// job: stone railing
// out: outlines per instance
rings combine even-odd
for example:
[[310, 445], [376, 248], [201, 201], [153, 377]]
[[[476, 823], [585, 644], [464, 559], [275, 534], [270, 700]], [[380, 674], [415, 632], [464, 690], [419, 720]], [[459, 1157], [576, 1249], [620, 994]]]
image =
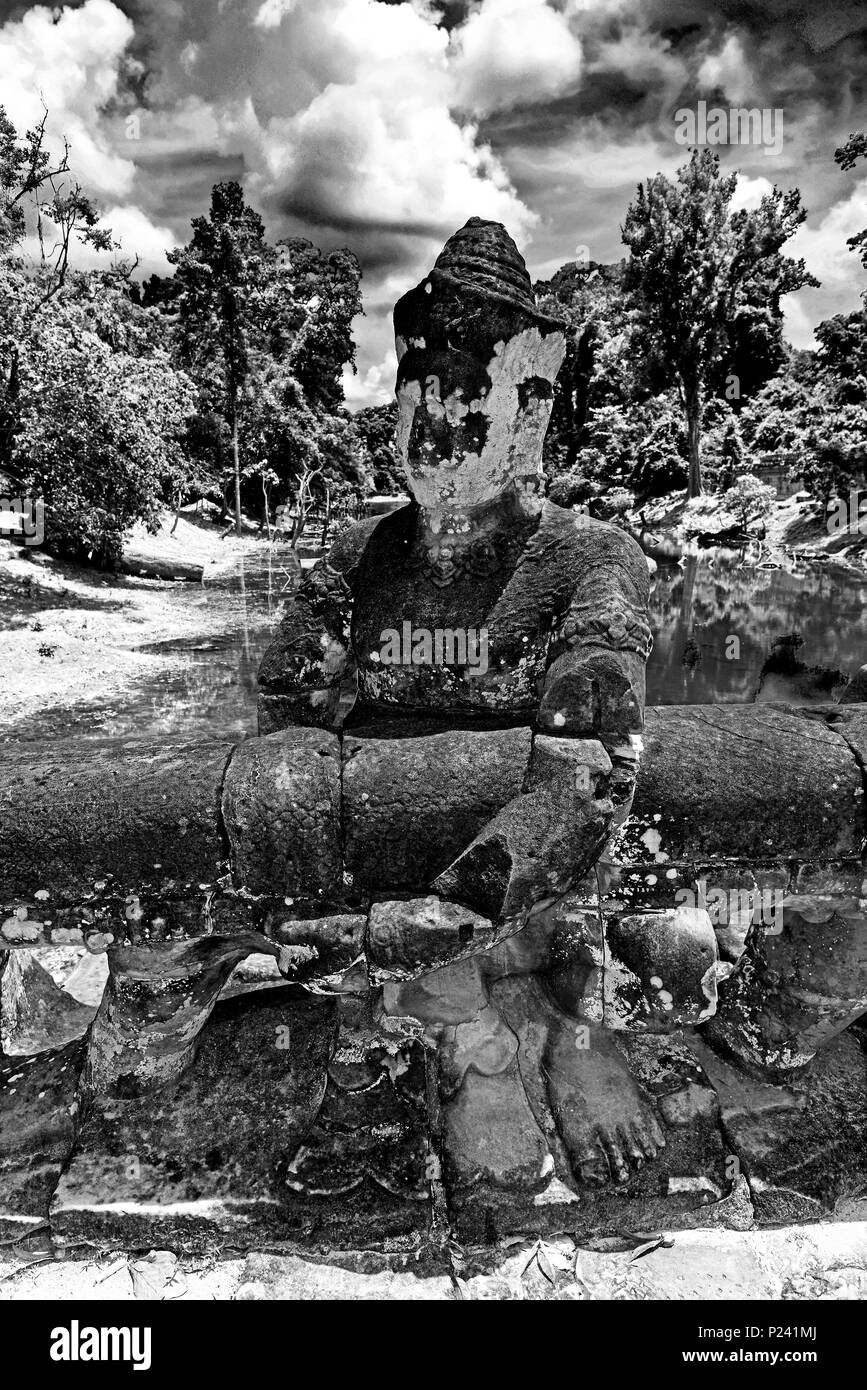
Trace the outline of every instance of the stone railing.
[[[335, 1043], [331, 1020], [305, 1044], [306, 1006], [294, 1005], [292, 1086], [303, 1088], [306, 1120], [291, 1097], [273, 1123], [270, 1108], [290, 1084], [280, 1048], [286, 1009], [234, 999], [207, 1035], [202, 1032], [225, 981], [248, 953], [270, 953], [286, 980], [340, 996], [341, 1010], [379, 984], [405, 1014], [405, 984], [473, 955], [498, 960], [500, 928], [476, 912], [432, 895], [429, 883], [521, 788], [538, 738], [520, 729], [430, 732], [410, 741], [298, 728], [242, 742], [196, 739], [131, 740], [119, 746], [76, 740], [3, 749], [0, 801], [0, 963], [10, 950], [77, 945], [109, 954], [109, 983], [87, 1040], [32, 1059], [0, 1061], [0, 1160], [9, 1180], [0, 1225], [16, 1233], [51, 1212], [54, 1231], [152, 1243], [199, 1223], [247, 1243], [267, 1237], [278, 1217], [292, 1229], [318, 1230], [325, 1197], [294, 1197], [291, 1165], [275, 1199], [268, 1186], [313, 1122], [330, 1135], [324, 1078], [357, 1068], [356, 1045]], [[863, 1183], [863, 1126], [867, 1079], [858, 1040], [843, 1031], [867, 1009], [867, 920], [864, 910], [866, 704], [806, 709], [764, 705], [650, 708], [642, 738], [630, 745], [640, 764], [632, 812], [589, 879], [574, 887], [542, 951], [538, 924], [501, 969], [576, 970], [584, 1015], [625, 1047], [633, 1074], [655, 1099], [669, 1139], [664, 1154], [633, 1180], [642, 1200], [629, 1208], [641, 1228], [700, 1220], [703, 1203], [720, 1200], [723, 1221], [799, 1219], [827, 1211]], [[551, 1134], [557, 1175], [544, 1198], [474, 1189], [450, 1209], [467, 1239], [483, 1241], [490, 1230], [621, 1228], [622, 1198], [573, 1185]], [[341, 1119], [331, 1136], [355, 1183], [369, 1170], [378, 1199], [346, 1203], [339, 1171], [328, 1218], [345, 1241], [375, 1242], [380, 1231], [416, 1229], [419, 1196], [386, 1211], [396, 1156], [346, 1148], [353, 1130]], [[415, 1184], [439, 1183], [436, 1106], [423, 1124], [424, 1066], [415, 1111], [397, 1092], [415, 1072], [413, 1032], [394, 1055], [387, 1029], [380, 1053], [399, 1082], [392, 1101]], [[242, 1180], [235, 1158], [216, 1159], [228, 1126], [254, 1166]], [[781, 1086], [830, 1041], [814, 1083]], [[187, 1157], [162, 1158], [161, 1126]], [[749, 1177], [745, 1208], [730, 1183], [740, 1171]], [[537, 1061], [520, 1063], [530, 1101]], [[508, 1018], [511, 980], [502, 977], [498, 998]], [[213, 1098], [224, 1093], [236, 1119], [229, 1124]], [[429, 1017], [432, 996], [424, 980], [419, 1015]], [[240, 1101], [256, 1068], [255, 1105]], [[216, 1167], [205, 1183], [201, 1144]], [[603, 796], [605, 764], [590, 769]], [[199, 1035], [209, 1039], [191, 1069]]]

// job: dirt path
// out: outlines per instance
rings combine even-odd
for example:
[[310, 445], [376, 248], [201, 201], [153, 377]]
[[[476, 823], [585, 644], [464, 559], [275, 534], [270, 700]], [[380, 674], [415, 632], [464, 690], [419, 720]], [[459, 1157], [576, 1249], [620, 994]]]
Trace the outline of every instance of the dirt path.
[[[51, 711], [58, 710], [58, 733], [66, 732], [69, 706], [84, 711], [108, 707], [159, 671], [172, 669], [172, 654], [141, 650], [155, 643], [217, 636], [244, 619], [245, 606], [240, 596], [217, 592], [214, 586], [238, 568], [241, 560], [261, 567], [267, 554], [267, 542], [254, 539], [221, 538], [217, 526], [204, 527], [182, 519], [172, 537], [167, 525], [158, 536], [150, 538], [144, 533], [134, 535], [134, 554], [144, 556], [149, 542], [153, 555], [162, 559], [176, 551], [204, 566], [205, 584], [181, 583], [109, 574], [56, 560], [39, 550], [26, 551], [0, 540], [0, 626], [3, 660], [0, 669], [0, 738], [13, 736], [23, 722], [37, 715], [51, 736]], [[276, 599], [284, 576], [277, 572]]]

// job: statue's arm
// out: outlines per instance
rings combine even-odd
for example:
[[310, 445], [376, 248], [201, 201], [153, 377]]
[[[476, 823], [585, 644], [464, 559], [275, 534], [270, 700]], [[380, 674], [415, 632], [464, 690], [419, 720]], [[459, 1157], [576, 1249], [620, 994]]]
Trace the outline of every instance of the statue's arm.
[[355, 524], [336, 541], [330, 552], [307, 573], [297, 591], [287, 604], [280, 626], [260, 665], [258, 680], [265, 707], [272, 701], [280, 705], [279, 723], [334, 728], [341, 720], [341, 705], [351, 704], [352, 687], [357, 676], [350, 637], [354, 580], [363, 551], [377, 518]]
[[645, 696], [645, 665], [653, 642], [647, 618], [649, 579], [645, 558], [637, 542], [617, 528], [587, 521], [581, 529], [583, 543], [576, 561], [574, 596], [553, 636], [538, 718], [539, 728], [549, 734], [600, 738], [608, 745], [620, 743], [643, 727]]
[[574, 886], [592, 867], [613, 830], [629, 811], [637, 763], [628, 737], [642, 728], [645, 696], [645, 666], [652, 640], [647, 618], [649, 583], [646, 561], [636, 542], [615, 527], [577, 519], [577, 541], [568, 557], [574, 596], [556, 630], [551, 646], [528, 773], [522, 793], [502, 809], [434, 884], [436, 890], [496, 918], [526, 911]]

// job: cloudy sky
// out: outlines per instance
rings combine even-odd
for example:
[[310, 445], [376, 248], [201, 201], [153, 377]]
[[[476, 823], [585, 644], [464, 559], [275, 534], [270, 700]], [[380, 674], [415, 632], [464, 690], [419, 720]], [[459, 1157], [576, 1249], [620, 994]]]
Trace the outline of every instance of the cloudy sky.
[[0, 99], [21, 129], [39, 117], [41, 94], [50, 110], [50, 132], [69, 135], [76, 171], [101, 204], [125, 251], [140, 253], [143, 271], [166, 272], [165, 250], [188, 236], [190, 217], [206, 209], [212, 182], [239, 177], [273, 235], [303, 234], [324, 247], [350, 245], [361, 258], [366, 316], [358, 321], [359, 371], [346, 390], [353, 406], [388, 399], [395, 373], [388, 314], [396, 297], [425, 273], [446, 236], [473, 214], [502, 220], [519, 242], [534, 277], [549, 275], [583, 246], [593, 260], [620, 259], [620, 223], [638, 181], [658, 171], [673, 173], [686, 154], [676, 139], [676, 111], [704, 99], [712, 106], [746, 105], [783, 111], [784, 140], [779, 152], [745, 144], [720, 150], [725, 165], [743, 171], [738, 197], [748, 204], [773, 185], [800, 187], [810, 217], [793, 246], [824, 285], [792, 298], [786, 314], [789, 337], [809, 346], [814, 325], [831, 313], [855, 309], [866, 278], [845, 239], [867, 223], [867, 163], [846, 174], [833, 163], [834, 148], [867, 123], [867, 0], [518, 0], [92, 0], [50, 7], [0, 1]]

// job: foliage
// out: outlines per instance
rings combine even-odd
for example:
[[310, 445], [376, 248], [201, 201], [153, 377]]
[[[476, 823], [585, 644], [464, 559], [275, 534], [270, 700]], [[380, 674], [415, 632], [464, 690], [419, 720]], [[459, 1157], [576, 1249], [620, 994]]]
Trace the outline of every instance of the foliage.
[[271, 246], [265, 241], [263, 220], [246, 204], [240, 184], [215, 185], [209, 217], [194, 218], [191, 242], [168, 256], [176, 268], [173, 284], [149, 281], [146, 299], [161, 304], [175, 317], [180, 356], [198, 381], [203, 411], [222, 422], [217, 460], [231, 465], [236, 526], [240, 529], [242, 498], [266, 513], [290, 497], [299, 479], [313, 470], [330, 491], [359, 484], [361, 474], [352, 452], [351, 431], [342, 415], [342, 366], [355, 360], [350, 323], [360, 308], [358, 263], [349, 251], [322, 253], [309, 242], [298, 238]]
[[25, 489], [43, 498], [46, 510], [46, 538], [52, 549], [105, 566], [118, 558], [126, 529], [137, 520], [154, 526], [162, 499], [176, 490], [179, 477], [186, 477], [184, 439], [195, 399], [192, 383], [175, 369], [165, 351], [157, 350], [145, 356], [112, 350], [87, 324], [74, 277], [69, 292], [55, 298], [19, 344], [20, 401], [14, 433], [11, 468]]
[[[853, 132], [846, 143], [835, 151], [835, 160], [840, 166], [842, 170], [847, 171], [853, 168], [859, 159], [867, 157], [867, 135], [863, 132]], [[852, 250], [860, 252], [861, 262], [867, 269], [867, 227], [848, 239], [847, 244]], [[862, 296], [867, 302], [867, 290]]]
[[722, 501], [727, 510], [735, 514], [745, 531], [750, 522], [761, 519], [770, 512], [775, 498], [774, 489], [753, 475], [745, 474], [738, 478], [734, 485], [723, 494]]
[[394, 442], [397, 419], [397, 405], [393, 402], [386, 405], [365, 408], [357, 412], [353, 418], [361, 451], [361, 465], [373, 493], [379, 495], [392, 495], [402, 493], [405, 483], [401, 469], [395, 455]]
[[738, 174], [721, 175], [718, 156], [708, 148], [693, 151], [690, 161], [679, 169], [674, 182], [661, 174], [638, 186], [638, 195], [627, 211], [622, 237], [632, 253], [624, 282], [638, 304], [638, 329], [635, 340], [647, 361], [665, 361], [681, 391], [687, 428], [690, 497], [702, 492], [701, 451], [702, 416], [706, 396], [731, 364], [740, 343], [758, 338], [771, 350], [782, 324], [781, 296], [815, 281], [801, 262], [783, 256], [781, 249], [805, 218], [798, 191], [766, 193], [757, 210], [731, 210]]

